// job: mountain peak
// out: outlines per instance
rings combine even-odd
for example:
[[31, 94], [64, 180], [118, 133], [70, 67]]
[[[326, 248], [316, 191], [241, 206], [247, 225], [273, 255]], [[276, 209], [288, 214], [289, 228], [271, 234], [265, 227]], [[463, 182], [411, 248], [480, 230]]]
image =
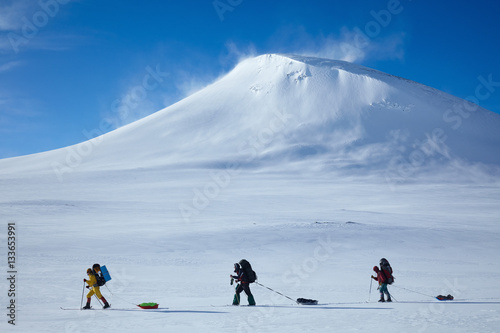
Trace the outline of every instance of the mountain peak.
[[181, 101], [154, 114], [102, 136], [75, 146], [37, 155], [37, 164], [27, 162], [31, 157], [2, 161], [4, 166], [22, 164], [21, 168], [36, 169], [40, 160], [46, 160], [45, 165], [68, 165], [71, 158], [76, 159], [79, 170], [112, 169], [127, 169], [141, 167], [168, 167], [224, 168], [231, 164], [247, 168], [269, 168], [288, 170], [292, 168], [352, 172], [386, 172], [393, 168], [398, 175], [404, 167], [416, 173], [434, 167], [475, 163], [500, 165], [500, 155], [493, 153], [500, 143], [498, 131], [500, 120], [498, 116], [480, 107], [458, 126], [446, 111], [464, 105], [465, 101], [420, 84], [348, 62], [296, 55], [267, 54], [244, 60], [226, 75], [214, 83]]

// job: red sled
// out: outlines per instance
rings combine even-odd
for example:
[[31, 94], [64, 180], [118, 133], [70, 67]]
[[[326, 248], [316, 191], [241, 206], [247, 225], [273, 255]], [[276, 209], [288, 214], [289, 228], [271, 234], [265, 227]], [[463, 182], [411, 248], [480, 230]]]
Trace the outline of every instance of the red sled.
[[143, 309], [158, 309], [159, 304], [155, 303], [142, 303], [138, 305], [137, 306]]

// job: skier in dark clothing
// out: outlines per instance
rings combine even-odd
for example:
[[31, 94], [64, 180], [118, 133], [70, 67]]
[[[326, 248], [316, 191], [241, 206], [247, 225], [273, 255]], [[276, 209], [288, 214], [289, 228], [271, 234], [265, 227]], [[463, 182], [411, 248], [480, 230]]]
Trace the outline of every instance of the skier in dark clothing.
[[254, 298], [250, 290], [248, 279], [244, 271], [237, 262], [234, 265], [236, 275], [230, 275], [231, 278], [240, 283], [236, 285], [235, 294], [232, 305], [240, 305], [240, 293], [244, 290], [248, 298], [248, 302], [250, 306], [256, 305]]

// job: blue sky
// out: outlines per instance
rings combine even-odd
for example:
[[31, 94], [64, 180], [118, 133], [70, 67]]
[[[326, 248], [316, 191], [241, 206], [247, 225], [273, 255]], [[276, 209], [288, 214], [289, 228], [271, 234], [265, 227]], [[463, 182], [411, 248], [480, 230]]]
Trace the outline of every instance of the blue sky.
[[0, 158], [29, 154], [58, 148], [81, 142], [161, 109], [203, 87], [231, 69], [243, 57], [268, 53], [295, 53], [350, 61], [422, 83], [462, 98], [480, 96], [479, 105], [500, 114], [500, 3], [488, 0], [464, 1], [385, 0], [381, 1], [339, 1], [181, 0], [177, 1], [99, 0], [0, 0]]

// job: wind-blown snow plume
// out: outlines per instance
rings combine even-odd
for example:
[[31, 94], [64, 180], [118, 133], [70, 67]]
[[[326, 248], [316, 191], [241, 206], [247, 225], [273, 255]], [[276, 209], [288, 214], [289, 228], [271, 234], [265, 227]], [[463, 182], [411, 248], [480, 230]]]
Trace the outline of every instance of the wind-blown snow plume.
[[[209, 86], [165, 109], [93, 140], [72, 147], [30, 157], [3, 161], [4, 167], [23, 162], [17, 169], [36, 169], [56, 165], [59, 170], [84, 170], [100, 168], [123, 169], [140, 167], [187, 166], [198, 168], [228, 168], [228, 165], [255, 169], [266, 168], [289, 170], [341, 171], [351, 173], [383, 173], [387, 179], [396, 182], [404, 181], [423, 172], [439, 170], [449, 172], [447, 168], [470, 164], [499, 166], [500, 158], [482, 147], [497, 147], [500, 141], [497, 129], [500, 125], [499, 116], [480, 107], [457, 129], [442, 116], [449, 107], [464, 101], [420, 84], [347, 62], [300, 56], [270, 54], [244, 60], [229, 73]], [[44, 163], [25, 163], [29, 158], [46, 161]], [[283, 124], [277, 131], [277, 121]]]

